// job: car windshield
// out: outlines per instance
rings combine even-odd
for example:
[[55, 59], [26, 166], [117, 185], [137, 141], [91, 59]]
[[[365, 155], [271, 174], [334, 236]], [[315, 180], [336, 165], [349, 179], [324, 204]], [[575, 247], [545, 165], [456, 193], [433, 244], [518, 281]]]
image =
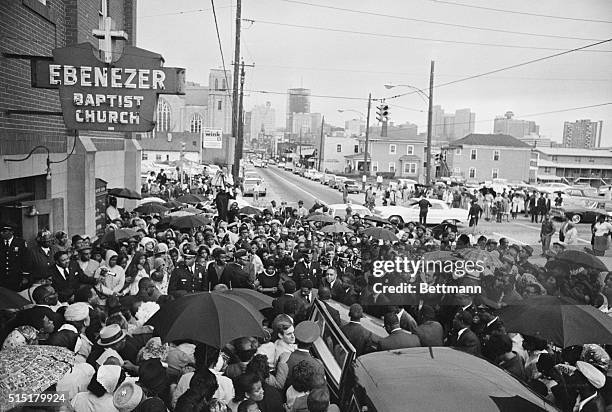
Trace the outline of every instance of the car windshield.
[[357, 183], [353, 180], [345, 180], [345, 183], [351, 185], [355, 184]]
[[261, 181], [258, 179], [246, 179], [244, 183], [248, 185], [255, 185]]

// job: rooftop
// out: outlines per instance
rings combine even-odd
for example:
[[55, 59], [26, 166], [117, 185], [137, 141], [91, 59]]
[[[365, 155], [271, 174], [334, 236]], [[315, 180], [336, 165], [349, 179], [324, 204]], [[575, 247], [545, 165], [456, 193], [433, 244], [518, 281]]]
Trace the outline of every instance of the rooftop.
[[450, 147], [463, 146], [483, 146], [502, 147], [525, 148], [531, 148], [532, 146], [512, 136], [503, 134], [470, 134], [461, 139], [456, 140], [450, 143]]
[[575, 156], [598, 157], [612, 157], [612, 150], [608, 148], [606, 149], [592, 149], [570, 148], [558, 148], [540, 147], [536, 147], [535, 150], [543, 154], [553, 156]]

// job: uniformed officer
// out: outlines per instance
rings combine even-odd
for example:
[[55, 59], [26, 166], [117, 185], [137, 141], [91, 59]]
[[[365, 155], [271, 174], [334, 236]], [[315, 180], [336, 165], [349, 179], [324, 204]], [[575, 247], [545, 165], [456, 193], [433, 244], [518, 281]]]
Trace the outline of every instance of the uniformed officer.
[[24, 273], [27, 269], [28, 250], [27, 243], [22, 239], [14, 236], [14, 228], [11, 224], [3, 223], [0, 227], [0, 285], [15, 291], [21, 290], [24, 285], [25, 281]]
[[188, 293], [198, 292], [207, 290], [207, 283], [205, 269], [196, 263], [196, 259], [197, 251], [194, 246], [190, 244], [183, 245], [183, 259], [171, 273], [168, 288], [168, 293], [176, 297], [182, 296]]

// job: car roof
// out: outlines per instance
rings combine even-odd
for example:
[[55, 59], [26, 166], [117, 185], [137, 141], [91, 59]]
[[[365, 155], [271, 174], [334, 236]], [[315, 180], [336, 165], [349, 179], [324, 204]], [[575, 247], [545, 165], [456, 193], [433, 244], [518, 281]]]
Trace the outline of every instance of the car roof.
[[331, 204], [326, 206], [331, 209], [345, 209], [348, 207], [349, 207], [354, 210], [357, 209], [368, 209], [365, 206], [357, 204], [349, 204], [351, 205], [345, 204]]

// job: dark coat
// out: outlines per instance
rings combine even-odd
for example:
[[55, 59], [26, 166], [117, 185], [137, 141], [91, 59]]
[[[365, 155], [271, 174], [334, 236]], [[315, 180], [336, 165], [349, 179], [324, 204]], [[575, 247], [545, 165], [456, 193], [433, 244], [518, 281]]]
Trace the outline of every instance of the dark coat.
[[208, 290], [208, 283], [205, 270], [199, 265], [195, 264], [195, 270], [193, 274], [185, 264], [181, 262], [172, 272], [170, 278], [168, 286], [168, 293], [174, 295], [180, 295], [186, 293], [193, 293]]
[[412, 334], [407, 331], [400, 328], [394, 331], [388, 336], [380, 340], [378, 344], [378, 350], [382, 351], [386, 350], [390, 350], [417, 347], [421, 346], [421, 343], [417, 335]]
[[69, 330], [61, 330], [50, 335], [47, 341], [48, 345], [58, 346], [66, 348], [74, 352], [79, 335], [73, 331]]
[[[219, 279], [220, 277], [217, 273], [216, 268], [215, 270], [216, 264], [215, 262], [211, 262], [208, 266], [206, 272], [206, 276], [211, 290], [219, 283]], [[225, 266], [224, 269], [225, 271]]]
[[253, 284], [249, 276], [248, 272], [236, 263], [232, 262], [227, 264], [219, 280], [219, 283], [222, 283], [229, 287], [234, 288], [246, 288], [253, 289]]
[[58, 294], [59, 301], [66, 302], [71, 298], [81, 285], [85, 284], [94, 285], [97, 281], [93, 278], [86, 276], [78, 266], [71, 265], [67, 268], [69, 276], [65, 277], [60, 272], [55, 264], [50, 269], [48, 273], [52, 280], [52, 285]]
[[296, 350], [287, 358], [288, 373], [286, 382], [285, 387], [288, 388], [292, 385], [293, 376], [292, 375], [293, 371], [293, 367], [297, 365], [300, 362], [305, 360], [314, 367], [315, 373], [325, 374], [325, 370], [323, 365], [321, 361], [311, 356], [310, 354], [300, 350]]
[[309, 266], [308, 268], [304, 261], [296, 263], [296, 264], [293, 270], [293, 278], [296, 283], [298, 289], [300, 289], [301, 282], [306, 279], [310, 279], [313, 283], [313, 287], [317, 289], [320, 285], [321, 277], [323, 276], [322, 271], [318, 262], [310, 262]]
[[34, 245], [30, 250], [30, 257], [29, 255], [30, 262], [28, 270], [30, 273], [33, 280], [44, 278], [55, 264], [54, 259], [54, 254], [57, 250], [53, 247], [50, 247], [50, 251], [48, 255], [43, 252], [42, 248], [38, 245]]
[[23, 273], [27, 271], [29, 256], [28, 248], [24, 239], [13, 237], [10, 246], [7, 247], [4, 241], [0, 239], [0, 286], [16, 291], [19, 291]]
[[326, 278], [321, 279], [321, 286], [328, 287], [331, 291], [332, 299], [333, 299], [339, 302], [344, 302], [346, 298], [347, 292], [348, 287], [342, 283], [342, 282], [338, 277], [334, 283], [332, 288]]
[[443, 327], [439, 322], [435, 321], [427, 321], [422, 324], [417, 326], [414, 332], [419, 338], [421, 342], [422, 346], [443, 346]]
[[368, 353], [373, 350], [376, 340], [373, 334], [357, 322], [350, 322], [341, 327], [342, 332], [356, 349], [356, 356], [359, 356], [363, 354]]
[[460, 350], [477, 356], [481, 356], [481, 345], [477, 335], [468, 328], [464, 332], [458, 340], [457, 338], [458, 332], [454, 332], [449, 339], [448, 346], [452, 346]]

